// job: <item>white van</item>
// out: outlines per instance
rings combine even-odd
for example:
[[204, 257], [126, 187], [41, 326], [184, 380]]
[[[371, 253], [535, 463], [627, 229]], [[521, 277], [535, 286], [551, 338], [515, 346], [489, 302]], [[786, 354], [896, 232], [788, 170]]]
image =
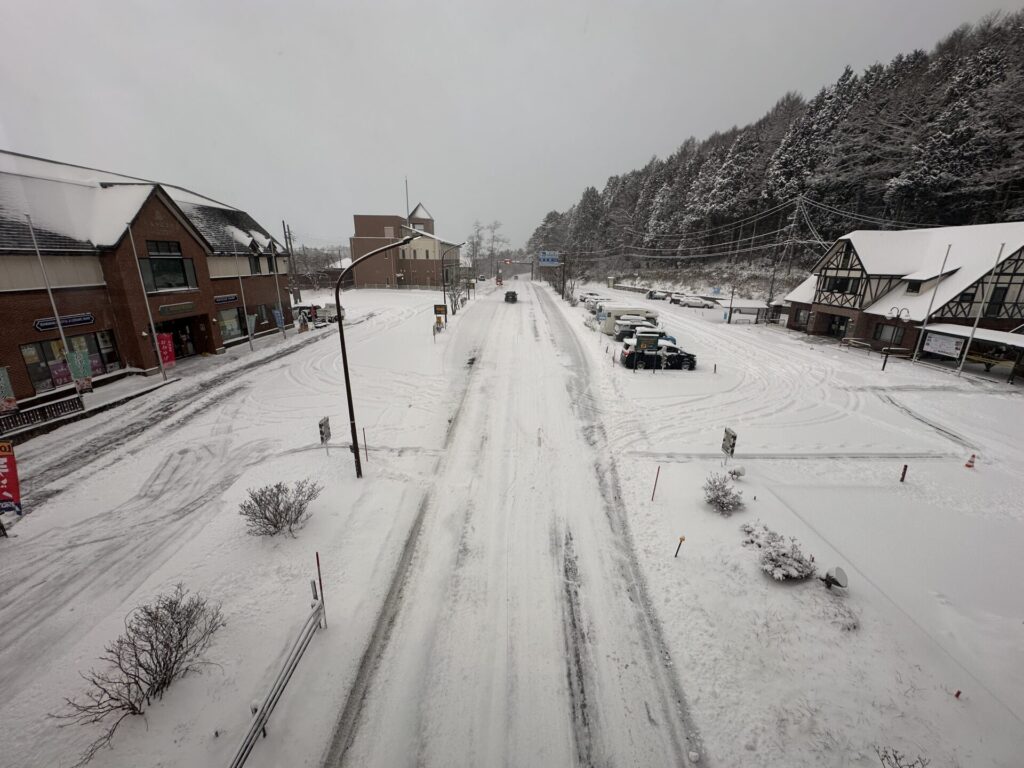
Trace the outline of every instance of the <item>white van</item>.
[[657, 322], [659, 316], [657, 311], [643, 307], [614, 305], [602, 305], [598, 308], [597, 315], [601, 331], [608, 335], [614, 335], [615, 324], [623, 315], [631, 315], [640, 317], [653, 323]]

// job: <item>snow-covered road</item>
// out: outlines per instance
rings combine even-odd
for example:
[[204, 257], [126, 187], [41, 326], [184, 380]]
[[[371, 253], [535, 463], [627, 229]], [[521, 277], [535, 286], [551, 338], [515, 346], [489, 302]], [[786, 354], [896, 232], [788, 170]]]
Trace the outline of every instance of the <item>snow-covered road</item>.
[[631, 546], [614, 468], [598, 451], [593, 433], [603, 428], [590, 407], [588, 363], [548, 291], [523, 284], [518, 303], [493, 305], [487, 335], [474, 355], [473, 374], [446, 451], [431, 480], [415, 555], [400, 575], [398, 616], [382, 615], [380, 655], [364, 659], [366, 678], [353, 693], [325, 765], [381, 766], [578, 765], [684, 765], [699, 748], [672, 665], [653, 618]]
[[[306, 613], [315, 552], [323, 562], [328, 626], [318, 633], [248, 764], [253, 768], [283, 765], [687, 765], [695, 752], [704, 766], [871, 766], [877, 744], [949, 764], [1011, 768], [1024, 747], [1024, 624], [1015, 568], [1024, 544], [1024, 449], [1019, 434], [1024, 402], [1017, 389], [892, 360], [883, 375], [879, 358], [773, 328], [722, 325], [720, 315], [620, 295], [623, 302], [649, 304], [699, 361], [696, 372], [630, 372], [613, 363], [614, 343], [584, 326], [585, 311], [560, 302], [548, 288], [521, 279], [516, 305], [488, 284], [435, 340], [430, 331], [435, 292], [358, 290], [344, 297], [357, 421], [368, 437], [364, 479], [353, 478], [336, 334], [273, 339], [182, 370], [183, 379], [102, 415], [76, 422], [17, 447], [31, 513], [0, 550], [0, 766], [70, 766], [95, 731], [58, 728], [46, 713], [57, 711], [134, 606], [180, 581], [222, 603], [228, 622], [209, 650], [210, 669], [180, 681], [142, 717], [125, 721], [101, 765], [227, 766], [249, 721], [249, 702], [263, 695]], [[801, 541], [825, 568], [840, 563], [852, 574], [849, 594], [827, 593], [818, 581], [783, 586], [766, 579], [739, 535], [739, 523], [759, 520]], [[249, 487], [307, 477], [326, 487], [298, 538], [246, 536], [236, 508]], [[746, 509], [729, 519], [710, 513], [699, 486], [720, 464], [722, 427], [737, 429]], [[326, 415], [335, 425], [330, 457], [317, 442], [317, 421]], [[976, 451], [977, 469], [962, 467]]]

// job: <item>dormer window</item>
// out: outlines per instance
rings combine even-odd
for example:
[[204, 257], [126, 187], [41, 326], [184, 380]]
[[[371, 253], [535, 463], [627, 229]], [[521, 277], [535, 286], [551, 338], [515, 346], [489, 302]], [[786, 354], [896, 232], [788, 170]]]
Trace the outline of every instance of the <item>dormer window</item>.
[[919, 294], [922, 281], [907, 281], [906, 294]]

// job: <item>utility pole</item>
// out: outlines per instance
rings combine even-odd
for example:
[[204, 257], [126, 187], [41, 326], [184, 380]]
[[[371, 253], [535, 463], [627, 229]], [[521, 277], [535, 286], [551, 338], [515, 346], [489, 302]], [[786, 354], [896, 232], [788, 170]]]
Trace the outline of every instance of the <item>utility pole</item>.
[[[68, 374], [72, 381], [75, 381], [68, 355], [70, 350], [64, 333], [61, 318], [56, 305], [37, 241], [32, 220], [30, 214], [25, 214], [45, 286], [47, 292], [61, 342], [65, 364], [68, 370]], [[81, 394], [76, 385], [76, 396], [81, 407], [82, 401]]]
[[727, 321], [727, 324], [731, 324], [732, 317], [733, 311], [733, 300], [735, 292], [735, 284], [731, 284], [731, 290], [729, 310]]

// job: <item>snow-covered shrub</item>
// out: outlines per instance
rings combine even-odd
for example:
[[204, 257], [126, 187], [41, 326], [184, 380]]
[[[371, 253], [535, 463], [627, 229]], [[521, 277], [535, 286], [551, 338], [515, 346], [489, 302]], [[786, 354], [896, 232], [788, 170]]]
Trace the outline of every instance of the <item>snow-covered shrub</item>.
[[889, 747], [880, 748], [876, 746], [875, 751], [879, 758], [883, 768], [925, 768], [932, 762], [926, 758], [920, 756], [912, 761], [897, 750]]
[[201, 658], [216, 632], [225, 624], [219, 605], [212, 605], [202, 594], [189, 594], [181, 583], [172, 592], [159, 595], [151, 602], [135, 608], [125, 619], [125, 632], [106, 647], [100, 660], [108, 665], [106, 669], [81, 675], [90, 686], [81, 699], [65, 698], [68, 710], [53, 716], [68, 721], [62, 725], [100, 723], [112, 715], [117, 718], [82, 754], [76, 768], [90, 761], [102, 746], [109, 745], [120, 722], [130, 715], [141, 715], [154, 698], [159, 699], [174, 681], [206, 664]]
[[714, 506], [716, 510], [724, 516], [728, 516], [743, 506], [742, 491], [735, 490], [728, 475], [711, 472], [708, 476], [703, 487], [706, 502]]
[[804, 554], [794, 537], [787, 539], [763, 524], [746, 524], [740, 527], [745, 535], [743, 545], [760, 548], [760, 563], [762, 570], [778, 581], [803, 579], [816, 575], [816, 566], [813, 556]]
[[294, 536], [294, 530], [301, 527], [309, 517], [308, 504], [322, 493], [323, 487], [307, 478], [297, 482], [290, 488], [282, 482], [256, 489], [248, 489], [248, 497], [240, 506], [239, 514], [246, 519], [248, 533], [255, 535], [275, 535], [285, 530]]

